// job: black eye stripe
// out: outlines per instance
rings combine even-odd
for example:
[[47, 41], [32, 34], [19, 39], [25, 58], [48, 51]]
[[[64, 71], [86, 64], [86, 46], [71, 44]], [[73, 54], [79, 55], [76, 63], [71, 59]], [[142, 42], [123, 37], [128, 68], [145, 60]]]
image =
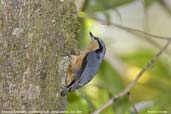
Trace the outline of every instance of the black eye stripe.
[[101, 52], [103, 49], [103, 47], [100, 40], [97, 38], [98, 43], [99, 45], [99, 49], [96, 50], [96, 52]]

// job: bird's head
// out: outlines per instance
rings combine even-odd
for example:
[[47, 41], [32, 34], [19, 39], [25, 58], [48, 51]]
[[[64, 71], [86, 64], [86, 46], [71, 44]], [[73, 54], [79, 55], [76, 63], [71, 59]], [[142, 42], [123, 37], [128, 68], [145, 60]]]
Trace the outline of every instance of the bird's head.
[[96, 49], [96, 53], [97, 52], [102, 56], [104, 57], [106, 51], [106, 47], [105, 44], [102, 39], [99, 38], [94, 36], [90, 31], [91, 42], [97, 42], [98, 46], [98, 49]]

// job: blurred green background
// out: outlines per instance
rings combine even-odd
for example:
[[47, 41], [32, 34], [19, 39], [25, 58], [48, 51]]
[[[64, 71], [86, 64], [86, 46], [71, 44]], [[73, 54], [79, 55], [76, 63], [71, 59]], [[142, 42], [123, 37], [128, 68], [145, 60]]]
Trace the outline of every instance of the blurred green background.
[[[67, 94], [68, 103], [66, 111], [80, 111], [84, 114], [90, 114], [96, 110], [105, 103], [113, 96], [122, 91], [136, 76], [141, 70], [149, 61], [164, 45], [166, 41], [153, 38], [150, 37], [134, 30], [127, 30], [130, 28], [136, 29], [160, 36], [171, 36], [171, 0], [75, 0], [75, 2], [78, 12], [80, 24], [80, 29], [78, 37], [78, 45], [80, 49], [84, 49], [88, 45], [90, 41], [89, 33], [90, 31], [96, 36], [100, 37], [106, 43], [107, 51], [105, 58], [97, 74], [93, 80], [85, 86], [75, 92]], [[141, 78], [131, 91], [132, 98], [132, 102], [140, 114], [144, 114], [155, 113], [149, 111], [164, 111], [168, 114], [171, 114], [171, 45], [155, 63], [152, 68], [145, 72]], [[129, 101], [127, 96], [120, 99], [114, 104], [103, 111], [102, 114], [134, 114], [131, 104]]]

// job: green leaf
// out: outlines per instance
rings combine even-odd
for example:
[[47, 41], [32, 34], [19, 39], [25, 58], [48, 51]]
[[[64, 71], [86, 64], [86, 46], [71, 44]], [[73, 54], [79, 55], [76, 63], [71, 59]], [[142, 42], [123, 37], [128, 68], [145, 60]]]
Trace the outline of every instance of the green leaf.
[[124, 87], [123, 84], [121, 77], [115, 70], [108, 62], [104, 60], [101, 65], [99, 72], [99, 76], [101, 81], [100, 85], [108, 89], [110, 92], [111, 93], [113, 94], [121, 91], [121, 89], [122, 91]]
[[[153, 100], [156, 102], [155, 106], [150, 109], [156, 108], [156, 110], [169, 110], [170, 104], [171, 104], [170, 95], [171, 88], [170, 79], [171, 76], [169, 64], [167, 59], [163, 59], [162, 56], [156, 60], [151, 69], [150, 67], [146, 72], [148, 72], [150, 78], [149, 79], [146, 83], [140, 84], [138, 83], [134, 88], [131, 93], [135, 96], [134, 99], [136, 101], [142, 100], [140, 101], [147, 100]], [[143, 49], [141, 50], [137, 50], [136, 52], [129, 54], [123, 56], [125, 57], [121, 58], [130, 66], [134, 66], [136, 65], [137, 67], [144, 68], [144, 67], [152, 58], [157, 52], [156, 50], [155, 52], [148, 49]], [[148, 93], [148, 95], [144, 95], [144, 93]], [[143, 77], [144, 76], [140, 77], [143, 78]]]
[[68, 104], [66, 108], [66, 111], [68, 111], [68, 114], [73, 113], [74, 114], [79, 113], [76, 111], [80, 111], [80, 113], [85, 114], [87, 114], [91, 111], [89, 106], [85, 100], [81, 97], [76, 95], [77, 94], [70, 93], [72, 94], [68, 94], [68, 99], [67, 99], [69, 103]]

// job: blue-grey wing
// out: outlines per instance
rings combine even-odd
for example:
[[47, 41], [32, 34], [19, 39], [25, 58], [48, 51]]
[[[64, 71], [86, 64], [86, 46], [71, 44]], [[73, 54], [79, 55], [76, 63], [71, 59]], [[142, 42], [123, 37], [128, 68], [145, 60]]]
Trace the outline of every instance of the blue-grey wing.
[[95, 76], [100, 66], [102, 60], [103, 59], [99, 57], [99, 54], [94, 51], [95, 52], [91, 52], [87, 55], [86, 60], [86, 66], [84, 68], [83, 72], [82, 72], [78, 83], [80, 83], [78, 85], [82, 86], [89, 82], [94, 76], [94, 74]]
[[83, 64], [80, 70], [75, 73], [76, 76], [74, 81], [72, 85], [69, 87], [69, 91], [74, 91], [74, 90], [79, 88], [81, 87], [90, 81], [97, 72], [101, 63], [102, 59], [96, 52], [91, 52], [87, 54], [83, 62]]

